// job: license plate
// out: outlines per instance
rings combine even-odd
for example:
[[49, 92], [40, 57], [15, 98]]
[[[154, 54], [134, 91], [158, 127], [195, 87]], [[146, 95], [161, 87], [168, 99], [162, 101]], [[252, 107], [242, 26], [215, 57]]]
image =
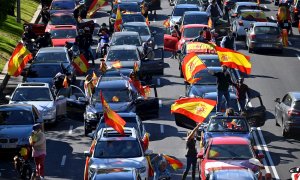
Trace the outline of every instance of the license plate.
[[288, 27], [288, 23], [284, 23], [284, 26], [287, 27]]
[[1, 144], [0, 147], [1, 148], [6, 149], [11, 148], [15, 148], [18, 146], [15, 144]]
[[261, 47], [272, 47], [272, 45], [270, 44], [262, 44]]

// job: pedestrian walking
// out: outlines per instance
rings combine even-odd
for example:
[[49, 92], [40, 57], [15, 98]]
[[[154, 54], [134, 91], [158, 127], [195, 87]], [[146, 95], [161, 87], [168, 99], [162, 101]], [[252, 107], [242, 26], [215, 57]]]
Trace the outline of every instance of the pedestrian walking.
[[242, 112], [245, 111], [246, 99], [246, 95], [250, 96], [249, 95], [249, 88], [245, 83], [244, 85], [244, 80], [245, 79], [241, 78], [239, 79], [237, 84], [233, 83], [232, 85], [236, 88], [236, 92], [237, 98], [240, 108], [240, 109]]

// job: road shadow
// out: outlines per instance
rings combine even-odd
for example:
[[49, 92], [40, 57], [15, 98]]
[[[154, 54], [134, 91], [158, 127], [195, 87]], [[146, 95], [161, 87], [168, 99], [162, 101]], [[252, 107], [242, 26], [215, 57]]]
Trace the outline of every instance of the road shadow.
[[172, 134], [173, 137], [178, 137], [182, 139], [184, 139], [186, 136], [186, 131], [178, 131], [178, 129], [172, 126], [164, 124], [163, 125], [164, 132], [162, 134], [161, 129], [161, 124], [152, 123], [148, 122], [144, 122], [145, 129], [150, 133], [150, 141], [157, 141], [162, 140], [168, 137]]

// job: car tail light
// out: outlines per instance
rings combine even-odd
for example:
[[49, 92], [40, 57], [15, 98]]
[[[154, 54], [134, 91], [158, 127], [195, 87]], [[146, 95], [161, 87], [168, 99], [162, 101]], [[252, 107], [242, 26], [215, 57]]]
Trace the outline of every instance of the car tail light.
[[294, 116], [300, 116], [300, 112], [293, 109], [289, 110], [288, 111], [288, 115], [289, 117]]
[[238, 24], [241, 26], [243, 26], [243, 21], [239, 20], [241, 21], [238, 21]]
[[251, 40], [253, 40], [257, 37], [256, 36], [255, 34], [251, 34], [250, 37]]

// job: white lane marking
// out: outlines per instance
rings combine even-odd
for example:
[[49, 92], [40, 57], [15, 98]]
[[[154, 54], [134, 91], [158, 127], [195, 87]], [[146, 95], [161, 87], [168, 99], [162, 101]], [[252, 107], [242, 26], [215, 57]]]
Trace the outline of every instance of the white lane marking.
[[278, 179], [278, 180], [280, 179], [277, 171], [274, 165], [273, 161], [271, 157], [267, 146], [260, 127], [258, 127], [257, 130], [258, 134], [261, 139], [262, 143], [262, 146], [265, 152], [265, 154], [266, 154], [270, 164], [270, 166], [272, 170], [276, 180]]
[[70, 125], [69, 132], [67, 133], [71, 135], [72, 134], [73, 126], [74, 125]]
[[61, 163], [61, 166], [64, 166], [65, 164], [66, 159], [66, 155], [63, 155]]
[[274, 20], [275, 20], [273, 15], [272, 17], [271, 15], [271, 19]]
[[289, 46], [292, 46], [292, 44], [289, 40], [288, 42]]
[[164, 125], [161, 124], [160, 126], [160, 130], [163, 135], [164, 132]]
[[300, 62], [300, 57], [297, 53], [297, 57]]
[[159, 100], [159, 107], [162, 107], [163, 106], [162, 101], [163, 100]]
[[157, 85], [160, 85], [161, 81], [160, 82], [160, 78], [157, 78]]

